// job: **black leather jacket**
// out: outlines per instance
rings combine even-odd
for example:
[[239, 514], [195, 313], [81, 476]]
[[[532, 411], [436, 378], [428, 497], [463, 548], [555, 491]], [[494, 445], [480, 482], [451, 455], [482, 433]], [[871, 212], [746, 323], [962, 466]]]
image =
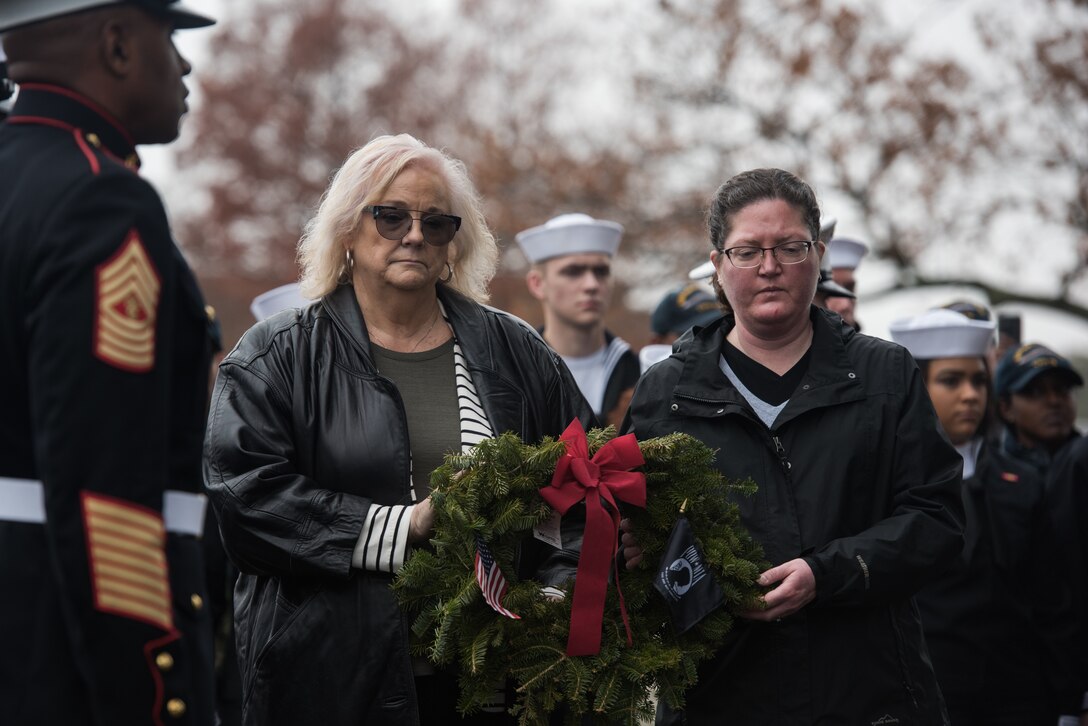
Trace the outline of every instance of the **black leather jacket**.
[[[252, 327], [221, 365], [214, 390], [205, 449], [205, 482], [218, 516], [225, 548], [242, 572], [236, 590], [235, 614], [239, 660], [242, 672], [245, 724], [408, 724], [417, 722], [415, 690], [407, 645], [407, 626], [389, 589], [390, 576], [351, 568], [351, 557], [370, 505], [409, 503], [409, 457], [406, 416], [396, 386], [377, 372], [370, 354], [369, 338], [352, 287], [342, 287], [306, 309], [284, 312]], [[561, 433], [574, 417], [593, 426], [593, 414], [564, 365], [532, 328], [505, 313], [476, 304], [441, 284], [439, 292], [494, 432], [516, 431], [526, 442]]]

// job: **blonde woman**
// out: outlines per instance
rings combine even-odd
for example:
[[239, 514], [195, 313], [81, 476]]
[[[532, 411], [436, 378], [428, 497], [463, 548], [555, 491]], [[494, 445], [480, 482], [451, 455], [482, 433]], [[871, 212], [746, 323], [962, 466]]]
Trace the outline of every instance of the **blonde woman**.
[[[446, 452], [470, 447], [483, 438], [509, 430], [529, 441], [560, 433], [574, 417], [591, 426], [594, 415], [565, 367], [534, 331], [518, 319], [484, 305], [498, 250], [463, 164], [409, 136], [381, 136], [351, 155], [336, 175], [299, 246], [303, 293], [318, 302], [258, 322], [221, 365], [213, 396], [206, 445], [205, 483], [219, 519], [225, 548], [242, 573], [236, 591], [237, 646], [243, 681], [243, 722], [251, 725], [448, 723], [457, 720], [455, 682], [409, 658], [407, 626], [388, 587], [410, 547], [426, 543], [433, 523], [427, 480]], [[473, 715], [474, 723], [509, 720], [501, 702], [493, 714]], [[555, 582], [571, 575], [578, 554], [571, 553], [569, 568], [559, 567]]]

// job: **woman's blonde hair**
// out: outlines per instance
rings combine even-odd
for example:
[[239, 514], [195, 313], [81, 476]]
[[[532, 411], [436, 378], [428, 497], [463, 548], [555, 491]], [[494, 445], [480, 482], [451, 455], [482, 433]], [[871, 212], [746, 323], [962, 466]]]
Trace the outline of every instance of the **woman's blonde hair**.
[[306, 298], [317, 299], [329, 293], [339, 284], [351, 283], [351, 274], [346, 265], [345, 244], [357, 234], [366, 206], [378, 202], [401, 171], [410, 166], [426, 167], [443, 177], [450, 195], [451, 213], [462, 218], [462, 224], [450, 245], [449, 261], [453, 274], [447, 285], [481, 304], [489, 298], [488, 285], [496, 269], [498, 253], [497, 244], [484, 218], [481, 201], [463, 163], [407, 134], [379, 136], [352, 153], [337, 172], [323, 196], [317, 213], [308, 224], [298, 246], [298, 259], [301, 270], [300, 291]]

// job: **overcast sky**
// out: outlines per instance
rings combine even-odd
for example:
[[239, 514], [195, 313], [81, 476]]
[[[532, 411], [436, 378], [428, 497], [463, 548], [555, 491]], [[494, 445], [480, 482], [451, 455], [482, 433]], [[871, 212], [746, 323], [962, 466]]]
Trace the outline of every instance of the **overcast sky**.
[[[951, 48], [960, 59], [970, 62], [977, 54], [968, 29], [972, 9], [989, 0], [925, 0], [915, 3], [905, 3], [894, 0], [879, 0], [885, 4], [891, 17], [900, 22], [915, 26], [918, 46], [939, 53]], [[858, 315], [867, 333], [887, 338], [889, 323], [898, 318], [915, 314], [933, 305], [940, 305], [956, 298], [967, 298], [986, 303], [977, 291], [940, 288], [886, 295], [879, 294], [890, 282], [886, 267], [863, 262], [857, 273], [859, 292]], [[1062, 353], [1088, 356], [1088, 324], [1075, 317], [1024, 305], [1007, 305], [1001, 310], [1022, 314], [1024, 340], [1043, 342]], [[169, 184], [176, 171], [172, 161], [172, 151], [167, 147], [143, 147], [144, 173], [163, 193], [172, 216], [182, 215], [191, 210], [191, 200], [178, 196], [184, 185]], [[179, 31], [175, 37], [179, 49], [194, 66], [194, 76], [214, 72], [214, 59], [207, 57], [206, 44], [212, 32], [205, 30]], [[222, 19], [228, 5], [220, 0], [181, 0], [191, 9]], [[1030, 3], [1018, 3], [1000, 6], [1003, 11], [1010, 12], [1023, 8], [1025, 22], [1039, 22], [1038, 12], [1029, 9]], [[628, 301], [629, 305], [643, 307], [656, 301], [657, 296], [643, 290]], [[237, 13], [247, 0], [233, 0], [229, 6], [231, 13]], [[848, 229], [849, 220], [840, 220], [840, 234], [858, 236]], [[191, 96], [191, 102], [199, 104], [200, 98]]]

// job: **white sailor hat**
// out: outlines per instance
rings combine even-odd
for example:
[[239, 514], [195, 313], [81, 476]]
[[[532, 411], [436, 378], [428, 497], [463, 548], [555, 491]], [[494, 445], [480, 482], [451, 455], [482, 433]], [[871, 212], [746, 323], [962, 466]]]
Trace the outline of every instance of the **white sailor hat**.
[[668, 358], [672, 352], [672, 346], [668, 344], [646, 344], [640, 350], [638, 356], [641, 373], [645, 373], [648, 369], [657, 363]]
[[[820, 273], [817, 285], [817, 292], [822, 293], [828, 297], [841, 297], [845, 298], [856, 299], [856, 295], [852, 292], [840, 284], [834, 281], [830, 264], [830, 251], [833, 247], [833, 243], [828, 243], [828, 248], [824, 253], [820, 261]], [[834, 221], [831, 222], [832, 231], [834, 227]]]
[[138, 6], [151, 13], [168, 19], [176, 30], [210, 26], [215, 23], [213, 19], [192, 11], [174, 0], [5, 0], [0, 8], [0, 32], [5, 32], [21, 26], [29, 25], [69, 14], [105, 6], [127, 4]]
[[843, 268], [848, 269], [856, 269], [860, 263], [861, 259], [868, 253], [869, 247], [865, 242], [845, 237], [837, 237], [832, 239], [829, 250], [830, 258], [830, 268], [835, 269]]
[[837, 222], [837, 218], [829, 215], [827, 216], [821, 216], [820, 225], [820, 229], [818, 239], [826, 244], [828, 244], [833, 237]]
[[516, 241], [531, 263], [538, 263], [555, 257], [578, 254], [602, 254], [613, 256], [619, 246], [624, 227], [616, 222], [595, 219], [583, 213], [573, 213], [560, 215], [539, 226], [524, 230], [516, 235]]
[[302, 296], [300, 292], [298, 283], [290, 283], [269, 290], [257, 296], [250, 305], [250, 309], [257, 321], [261, 321], [281, 311], [292, 308], [299, 308], [308, 306], [312, 301]]
[[893, 341], [907, 348], [915, 359], [922, 360], [963, 357], [984, 357], [994, 340], [995, 323], [991, 321], [973, 320], [960, 313], [939, 307], [910, 318], [895, 321], [888, 327]]
[[708, 280], [714, 276], [715, 272], [715, 268], [713, 262], [708, 260], [689, 271], [688, 276], [689, 280], [702, 281]]

